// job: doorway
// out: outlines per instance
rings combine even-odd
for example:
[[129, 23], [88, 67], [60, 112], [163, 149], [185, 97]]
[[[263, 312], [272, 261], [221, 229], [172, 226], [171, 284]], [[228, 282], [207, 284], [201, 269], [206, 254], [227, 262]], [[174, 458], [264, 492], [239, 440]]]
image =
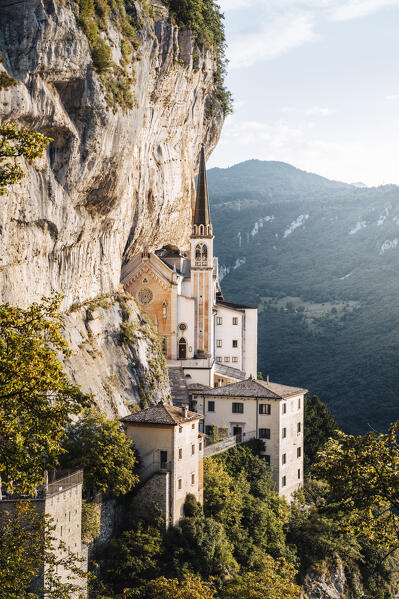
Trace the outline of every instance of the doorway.
[[187, 343], [185, 339], [186, 338], [181, 337], [178, 343], [178, 347], [179, 359], [182, 360], [186, 359], [187, 355]]
[[237, 442], [241, 442], [242, 438], [242, 427], [236, 426], [234, 427], [233, 428], [233, 435], [237, 437]]
[[160, 465], [161, 469], [166, 469], [167, 467], [167, 451], [162, 451], [161, 449], [160, 454]]

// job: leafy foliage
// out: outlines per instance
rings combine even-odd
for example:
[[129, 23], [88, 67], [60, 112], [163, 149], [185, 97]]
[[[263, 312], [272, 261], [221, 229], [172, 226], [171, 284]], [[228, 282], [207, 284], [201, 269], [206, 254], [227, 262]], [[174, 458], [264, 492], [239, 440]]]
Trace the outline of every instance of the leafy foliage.
[[0, 126], [0, 195], [4, 195], [8, 186], [20, 181], [24, 175], [24, 171], [18, 162], [18, 158], [24, 158], [30, 163], [36, 158], [42, 156], [47, 145], [52, 139], [45, 136], [26, 127], [18, 127], [13, 123], [6, 123]]
[[93, 502], [89, 503], [89, 502], [82, 500], [82, 542], [87, 544], [92, 542], [98, 537], [100, 533], [101, 517], [101, 510], [98, 504]]
[[71, 415], [79, 413], [90, 401], [90, 397], [82, 393], [79, 388], [71, 383], [60, 362], [58, 356], [68, 357], [69, 351], [61, 332], [62, 324], [59, 310], [62, 296], [56, 295], [24, 309], [6, 304], [0, 307], [0, 474], [4, 485], [11, 491], [30, 493], [38, 484], [43, 483], [43, 471], [55, 468], [57, 455], [61, 452], [65, 426], [70, 422]]
[[298, 599], [302, 596], [300, 587], [295, 582], [295, 571], [293, 567], [283, 559], [275, 561], [270, 556], [266, 556], [264, 562], [264, 569], [260, 572], [250, 572], [236, 578], [224, 585], [221, 592], [221, 599], [235, 599], [239, 597], [241, 599]]
[[197, 574], [185, 574], [181, 580], [175, 579], [168, 579], [161, 577], [149, 583], [146, 589], [148, 599], [214, 599], [216, 592], [211, 583], [203, 581]]
[[97, 490], [115, 495], [126, 494], [138, 483], [138, 475], [133, 471], [138, 462], [132, 443], [123, 432], [120, 423], [115, 420], [111, 420], [94, 408], [89, 408], [83, 415], [79, 421], [70, 425], [67, 430], [67, 436], [64, 442], [64, 453], [61, 457], [61, 462], [64, 467], [72, 468], [77, 466], [84, 467], [84, 490], [89, 491]]
[[341, 526], [357, 535], [361, 535], [378, 545], [383, 545], [391, 549], [399, 547], [399, 520], [398, 516], [399, 500], [399, 447], [398, 440], [399, 422], [391, 426], [387, 434], [380, 434], [373, 431], [363, 436], [356, 436], [339, 433], [337, 439], [331, 439], [320, 453], [315, 471], [329, 483], [333, 500], [339, 504], [345, 516], [342, 520]]
[[309, 472], [315, 461], [318, 451], [323, 448], [328, 439], [333, 436], [335, 430], [338, 428], [335, 420], [325, 405], [317, 396], [314, 395], [309, 397], [305, 397], [304, 412], [304, 462], [305, 472]]
[[217, 54], [217, 70], [214, 77], [214, 89], [207, 106], [207, 114], [209, 118], [213, 117], [219, 106], [225, 115], [229, 114], [232, 110], [232, 98], [230, 93], [224, 85], [224, 81], [226, 73], [225, 40], [223, 17], [219, 7], [214, 0], [165, 0], [165, 3], [168, 7], [171, 15], [178, 25], [187, 27], [192, 30], [198, 41], [208, 47], [214, 47]]
[[[80, 567], [79, 558], [69, 553], [64, 545], [54, 537], [54, 526], [48, 518], [39, 513], [31, 502], [25, 500], [16, 503], [14, 512], [4, 511], [0, 513], [0, 599], [35, 599], [43, 596], [43, 591], [48, 599], [67, 599], [80, 591], [82, 581], [86, 576]], [[60, 567], [65, 568], [70, 572], [68, 582], [62, 582], [57, 572]], [[46, 566], [45, 587], [40, 584], [40, 571]]]
[[8, 75], [5, 71], [1, 71], [0, 74], [0, 90], [3, 89], [7, 89], [11, 87], [18, 85], [18, 81], [16, 80], [12, 77]]
[[[111, 106], [118, 105], [124, 109], [132, 109], [135, 103], [131, 87], [134, 81], [130, 68], [134, 58], [134, 51], [139, 48], [138, 29], [138, 24], [135, 17], [135, 6], [133, 0], [78, 0], [79, 12], [79, 23], [87, 37], [91, 51], [94, 68], [99, 74], [105, 89], [107, 102]], [[113, 63], [109, 41], [100, 36], [100, 32], [107, 34], [110, 18], [121, 36], [121, 66]]]

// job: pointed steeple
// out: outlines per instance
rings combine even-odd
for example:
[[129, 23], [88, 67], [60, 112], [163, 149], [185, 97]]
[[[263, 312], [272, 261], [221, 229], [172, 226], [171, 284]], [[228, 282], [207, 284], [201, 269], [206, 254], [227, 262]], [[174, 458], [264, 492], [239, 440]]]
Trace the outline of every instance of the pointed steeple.
[[200, 158], [200, 163], [196, 195], [196, 200], [193, 221], [193, 225], [207, 225], [211, 224], [209, 205], [208, 189], [207, 180], [205, 160], [205, 151], [204, 146], [202, 146]]

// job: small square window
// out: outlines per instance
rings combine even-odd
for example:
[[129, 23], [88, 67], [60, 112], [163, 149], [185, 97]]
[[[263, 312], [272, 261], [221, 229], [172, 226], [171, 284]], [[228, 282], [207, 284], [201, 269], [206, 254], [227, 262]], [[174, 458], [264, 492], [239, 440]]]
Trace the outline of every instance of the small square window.
[[301, 409], [301, 398], [298, 398], [298, 409]]
[[233, 348], [237, 348], [238, 346], [238, 340], [234, 339], [236, 340], [232, 340], [232, 346]]
[[265, 455], [263, 456], [266, 462], [266, 464], [270, 465], [271, 462], [270, 455]]
[[225, 362], [230, 362], [230, 357], [226, 356], [224, 359]]
[[285, 414], [286, 414], [287, 410], [287, 406], [286, 403], [283, 403], [282, 409], [282, 413]]
[[282, 456], [282, 465], [285, 465], [286, 463], [286, 454], [285, 452]]
[[297, 473], [298, 475], [298, 479], [302, 478], [301, 477], [301, 471], [299, 468]]
[[199, 445], [199, 450], [201, 453], [202, 449], [202, 442], [200, 442]]
[[286, 485], [286, 476], [283, 476], [282, 479], [282, 487], [285, 487]]
[[195, 483], [195, 475], [193, 472], [191, 475], [191, 484], [194, 485]]
[[297, 450], [297, 458], [300, 458], [301, 456], [301, 447], [298, 447]]
[[178, 489], [181, 490], [182, 488], [182, 478], [179, 478], [178, 481]]
[[179, 448], [178, 453], [178, 459], [181, 460], [182, 458], [182, 448]]
[[238, 325], [238, 317], [232, 317], [232, 324], [234, 325]]
[[286, 438], [287, 434], [287, 429], [284, 427], [282, 430], [282, 437], [283, 439]]
[[297, 423], [297, 433], [299, 434], [301, 431], [301, 423], [299, 423], [301, 422]]
[[271, 437], [271, 433], [270, 428], [260, 428], [259, 431], [259, 438], [262, 439], [270, 439]]
[[192, 429], [195, 430], [195, 423], [192, 424]]
[[215, 412], [215, 402], [213, 401], [208, 401], [208, 412]]
[[216, 362], [221, 363], [223, 359], [222, 358], [221, 356], [217, 356], [216, 358]]
[[237, 356], [233, 356], [232, 358], [232, 362], [234, 363], [238, 363], [238, 358]]
[[192, 455], [196, 454], [195, 453], [195, 446], [196, 445], [192, 444], [192, 449], [191, 447], [192, 451]]
[[232, 403], [232, 412], [234, 413], [238, 413], [242, 414], [244, 411], [244, 404], [242, 403], [234, 403], [236, 402]]
[[217, 339], [216, 344], [217, 347], [220, 348], [222, 347], [222, 341], [221, 339]]
[[222, 317], [218, 316], [216, 318], [216, 324], [218, 325], [222, 325]]
[[271, 404], [259, 404], [259, 414], [271, 415]]

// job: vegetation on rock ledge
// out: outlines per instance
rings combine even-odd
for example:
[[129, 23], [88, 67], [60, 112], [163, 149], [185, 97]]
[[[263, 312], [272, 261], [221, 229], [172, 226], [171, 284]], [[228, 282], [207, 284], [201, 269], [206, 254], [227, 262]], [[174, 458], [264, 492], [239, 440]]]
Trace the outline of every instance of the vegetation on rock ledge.
[[192, 30], [198, 41], [206, 47], [214, 47], [217, 57], [217, 70], [214, 76], [214, 89], [211, 98], [208, 102], [207, 107], [207, 117], [213, 117], [219, 105], [223, 111], [224, 116], [232, 112], [232, 98], [231, 94], [224, 85], [227, 61], [225, 57], [225, 37], [223, 21], [223, 16], [218, 5], [212, 0], [163, 0], [169, 9], [171, 17], [175, 20], [178, 25], [187, 27]]

